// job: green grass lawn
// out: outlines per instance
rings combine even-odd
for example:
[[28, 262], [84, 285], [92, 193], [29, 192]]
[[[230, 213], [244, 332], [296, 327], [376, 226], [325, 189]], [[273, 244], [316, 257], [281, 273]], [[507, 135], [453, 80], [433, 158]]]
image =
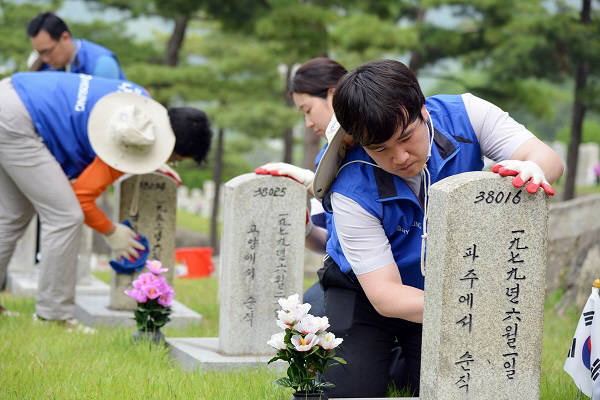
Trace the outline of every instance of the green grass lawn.
[[[292, 390], [276, 387], [271, 383], [278, 375], [265, 368], [240, 370], [235, 372], [184, 371], [171, 360], [165, 348], [131, 343], [132, 328], [100, 328], [97, 334], [68, 333], [61, 327], [33, 322], [31, 316], [34, 310], [34, 298], [20, 298], [1, 291], [0, 301], [11, 310], [21, 312], [19, 317], [0, 317], [0, 399], [222, 399], [250, 399], [289, 400]], [[571, 379], [562, 369], [566, 353], [579, 317], [579, 311], [573, 310], [562, 316], [557, 315], [553, 308], [559, 297], [558, 293], [546, 299], [542, 361], [541, 400], [577, 399], [577, 390]], [[175, 279], [176, 299], [204, 316], [201, 326], [179, 329], [166, 327], [164, 331], [167, 336], [217, 336], [218, 329], [217, 277], [191, 280]], [[107, 281], [110, 273], [96, 273], [98, 277]], [[312, 278], [305, 280], [305, 288], [314, 282]], [[239, 338], [243, 341], [243, 331]]]

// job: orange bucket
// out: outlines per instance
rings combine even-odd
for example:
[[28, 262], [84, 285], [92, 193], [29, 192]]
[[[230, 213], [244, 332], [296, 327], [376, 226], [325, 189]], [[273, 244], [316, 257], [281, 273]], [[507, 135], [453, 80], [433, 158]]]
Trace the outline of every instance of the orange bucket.
[[213, 249], [210, 247], [190, 247], [186, 248], [175, 248], [175, 258], [177, 262], [181, 262], [185, 264], [187, 268], [187, 274], [179, 277], [182, 278], [196, 278], [210, 276], [214, 268], [212, 260], [212, 255]]

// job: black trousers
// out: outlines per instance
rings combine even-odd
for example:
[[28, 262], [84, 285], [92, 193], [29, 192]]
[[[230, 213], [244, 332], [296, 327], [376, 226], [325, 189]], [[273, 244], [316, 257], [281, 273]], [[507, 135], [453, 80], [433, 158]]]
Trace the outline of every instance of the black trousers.
[[344, 274], [330, 257], [326, 259], [323, 268], [318, 272], [320, 282], [325, 292], [325, 314], [329, 319], [331, 326], [329, 330], [345, 341], [336, 349], [336, 355], [346, 359], [347, 365], [333, 365], [325, 372], [324, 380], [336, 384], [335, 388], [329, 389], [327, 393], [329, 397], [385, 397], [390, 380], [390, 365], [394, 360], [392, 349], [400, 345], [405, 358], [407, 375], [400, 381], [393, 382], [399, 387], [408, 386], [414, 396], [418, 396], [420, 375], [421, 345], [422, 325], [397, 318], [383, 317], [373, 308], [353, 273]]

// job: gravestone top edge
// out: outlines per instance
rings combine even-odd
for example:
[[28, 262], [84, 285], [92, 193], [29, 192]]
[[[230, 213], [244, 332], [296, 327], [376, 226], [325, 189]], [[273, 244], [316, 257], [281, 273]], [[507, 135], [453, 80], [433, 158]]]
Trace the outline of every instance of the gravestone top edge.
[[177, 187], [177, 181], [171, 177], [161, 173], [157, 172], [148, 172], [150, 173], [140, 174], [130, 174], [126, 173], [121, 176], [116, 180], [115, 184], [121, 184], [125, 181], [127, 181], [132, 178], [141, 177], [149, 175], [155, 177], [161, 177], [165, 179], [165, 181], [170, 182], [170, 184], [176, 185]]
[[433, 184], [429, 190], [433, 190], [448, 193], [454, 191], [464, 185], [472, 184], [479, 181], [493, 179], [497, 179], [501, 185], [505, 182], [510, 182], [510, 178], [502, 177], [496, 173], [485, 171], [472, 171], [458, 174], [445, 178]]
[[229, 188], [234, 188], [245, 184], [251, 182], [259, 180], [270, 180], [274, 183], [283, 182], [291, 183], [303, 188], [303, 185], [288, 177], [278, 176], [264, 175], [260, 175], [252, 173], [247, 173], [235, 177], [225, 183], [225, 186]]

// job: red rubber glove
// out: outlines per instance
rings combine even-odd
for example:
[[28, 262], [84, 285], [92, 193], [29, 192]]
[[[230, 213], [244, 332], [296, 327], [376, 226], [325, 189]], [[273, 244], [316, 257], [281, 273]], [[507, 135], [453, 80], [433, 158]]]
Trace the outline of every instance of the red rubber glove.
[[307, 188], [311, 188], [314, 178], [314, 172], [307, 169], [305, 169], [289, 164], [281, 162], [277, 162], [275, 163], [268, 163], [259, 167], [253, 171], [257, 174], [264, 175], [283, 176], [291, 178], [302, 184]]
[[182, 180], [176, 171], [170, 167], [170, 166], [165, 163], [154, 172], [156, 172], [167, 176], [170, 177], [176, 181], [178, 187], [182, 184]]
[[555, 191], [546, 179], [543, 171], [534, 161], [506, 160], [500, 162], [492, 167], [492, 172], [497, 173], [502, 176], [514, 176], [512, 183], [515, 187], [520, 188], [526, 185], [526, 191], [534, 195], [541, 186], [547, 195], [554, 196]]

